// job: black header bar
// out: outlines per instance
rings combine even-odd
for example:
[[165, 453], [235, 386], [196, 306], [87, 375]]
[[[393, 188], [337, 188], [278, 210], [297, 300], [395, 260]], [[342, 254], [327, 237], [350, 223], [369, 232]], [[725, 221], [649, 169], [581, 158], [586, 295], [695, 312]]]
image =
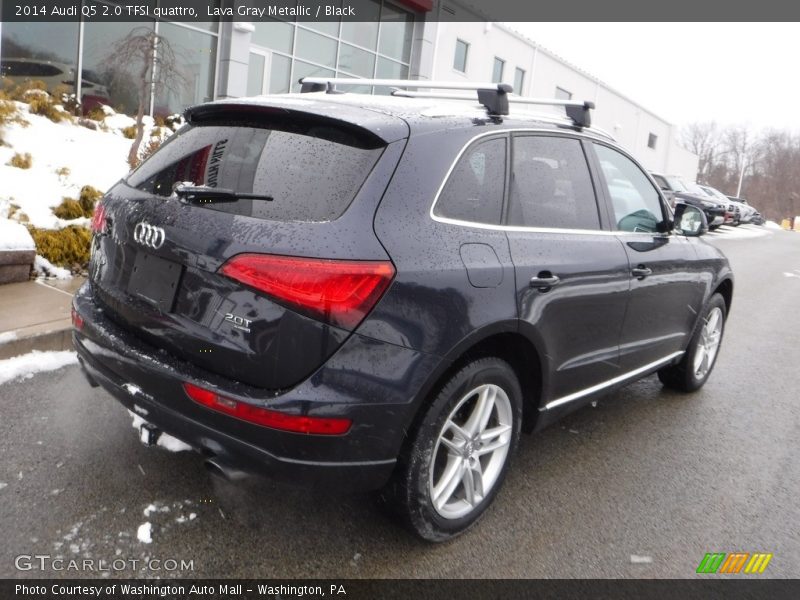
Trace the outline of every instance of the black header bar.
[[[566, 2], [535, 0], [394, 0], [401, 6], [427, 20], [442, 21], [544, 22], [553, 21], [635, 22], [640, 21], [760, 22], [800, 20], [800, 3], [783, 0], [761, 0], [756, 3], [732, 2], [728, 0], [672, 0], [668, 2], [643, 2], [639, 0], [570, 0]], [[2, 0], [2, 22], [67, 21], [130, 22], [156, 18], [182, 22], [236, 21], [255, 22], [276, 19], [306, 21], [375, 21], [378, 17], [371, 0], [123, 0], [115, 2], [103, 0]], [[661, 43], [678, 43], [671, 40], [662, 40]]]

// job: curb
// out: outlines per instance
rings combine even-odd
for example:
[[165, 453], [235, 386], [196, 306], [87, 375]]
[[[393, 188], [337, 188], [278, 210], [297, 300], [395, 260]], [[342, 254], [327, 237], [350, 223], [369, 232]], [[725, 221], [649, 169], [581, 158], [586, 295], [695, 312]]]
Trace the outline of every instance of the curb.
[[73, 349], [71, 333], [72, 327], [70, 319], [66, 319], [27, 328], [24, 332], [16, 331], [17, 337], [0, 344], [0, 360], [2, 360], [29, 353], [34, 350], [41, 351], [57, 351]]

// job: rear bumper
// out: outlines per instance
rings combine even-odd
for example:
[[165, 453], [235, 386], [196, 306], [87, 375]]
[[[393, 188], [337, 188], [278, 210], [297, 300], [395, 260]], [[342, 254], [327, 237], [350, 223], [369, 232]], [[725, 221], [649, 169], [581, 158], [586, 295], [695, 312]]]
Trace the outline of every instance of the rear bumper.
[[[290, 391], [278, 392], [254, 389], [233, 380], [227, 380], [179, 360], [147, 344], [109, 320], [94, 303], [88, 282], [76, 295], [72, 304], [84, 322], [82, 329], [73, 331], [73, 340], [81, 364], [89, 376], [125, 406], [154, 425], [228, 467], [300, 484], [353, 491], [379, 488], [388, 480], [417, 405], [416, 392], [440, 359], [416, 351], [354, 335], [313, 375]], [[262, 427], [221, 414], [193, 402], [182, 389], [186, 381], [234, 399], [283, 412], [323, 417], [346, 417], [354, 421], [349, 433], [339, 436], [297, 434]]]

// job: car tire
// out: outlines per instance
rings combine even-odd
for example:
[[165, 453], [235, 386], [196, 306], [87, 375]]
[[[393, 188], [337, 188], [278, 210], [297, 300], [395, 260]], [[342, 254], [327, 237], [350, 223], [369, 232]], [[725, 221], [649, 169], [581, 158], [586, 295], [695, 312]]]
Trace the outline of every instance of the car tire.
[[681, 360], [677, 364], [666, 367], [658, 371], [658, 377], [664, 386], [673, 389], [684, 392], [693, 392], [699, 389], [704, 385], [713, 369], [721, 347], [727, 313], [725, 301], [720, 294], [716, 293], [709, 300], [696, 326], [686, 351]]
[[396, 513], [416, 535], [427, 541], [442, 542], [463, 533], [478, 521], [498, 493], [519, 440], [522, 418], [522, 394], [518, 379], [509, 364], [499, 358], [482, 358], [469, 363], [453, 375], [439, 391], [425, 412], [419, 426], [409, 441], [391, 481], [381, 492], [380, 499]]

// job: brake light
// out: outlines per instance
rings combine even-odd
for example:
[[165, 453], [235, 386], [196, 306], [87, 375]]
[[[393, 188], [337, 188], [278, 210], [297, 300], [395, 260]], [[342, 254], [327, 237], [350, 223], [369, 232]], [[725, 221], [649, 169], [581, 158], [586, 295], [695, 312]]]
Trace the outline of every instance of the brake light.
[[71, 320], [74, 328], [79, 331], [83, 329], [84, 325], [84, 320], [76, 310], [73, 306], [71, 309]]
[[194, 401], [208, 408], [236, 418], [262, 426], [295, 433], [329, 435], [341, 435], [348, 432], [353, 421], [343, 418], [328, 418], [294, 415], [254, 406], [221, 396], [212, 391], [184, 382], [183, 387], [188, 396]]
[[229, 277], [265, 293], [279, 301], [309, 315], [348, 329], [354, 329], [376, 304], [394, 277], [396, 271], [390, 261], [358, 261], [309, 258], [260, 254], [242, 254], [233, 257], [221, 267], [220, 272]]
[[106, 210], [104, 205], [102, 202], [98, 202], [95, 206], [91, 222], [91, 230], [98, 235], [106, 232]]

